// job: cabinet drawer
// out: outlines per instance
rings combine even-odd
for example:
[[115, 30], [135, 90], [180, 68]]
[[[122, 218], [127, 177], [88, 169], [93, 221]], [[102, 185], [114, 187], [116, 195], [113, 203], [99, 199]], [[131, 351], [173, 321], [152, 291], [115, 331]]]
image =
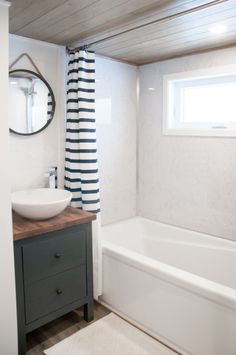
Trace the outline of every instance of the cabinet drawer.
[[49, 278], [31, 283], [25, 287], [25, 300], [26, 322], [27, 324], [55, 311], [75, 301], [85, 297], [87, 293], [86, 286], [86, 265], [80, 266]]
[[61, 272], [83, 264], [86, 262], [86, 233], [84, 228], [73, 227], [60, 231], [56, 231], [42, 236], [37, 240], [34, 239], [33, 241], [22, 246], [23, 252], [23, 259], [24, 279], [26, 283], [42, 279], [49, 276], [54, 275]]

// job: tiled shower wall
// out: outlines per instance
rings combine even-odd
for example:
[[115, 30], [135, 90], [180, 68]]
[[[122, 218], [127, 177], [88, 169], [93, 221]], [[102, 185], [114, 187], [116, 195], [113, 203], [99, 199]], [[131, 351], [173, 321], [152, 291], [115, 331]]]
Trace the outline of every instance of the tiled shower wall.
[[[139, 157], [138, 164], [138, 200], [137, 204], [138, 214], [162, 222], [226, 238], [236, 240], [236, 138], [229, 138], [174, 136], [162, 136], [162, 125], [163, 75], [179, 72], [236, 63], [236, 49], [232, 48], [162, 62], [139, 67], [140, 87], [140, 93], [138, 121], [138, 153]], [[149, 91], [150, 87], [155, 88], [155, 91]]]
[[102, 223], [106, 224], [135, 216], [136, 212], [136, 104], [137, 96], [136, 92], [137, 72], [137, 67], [99, 57], [96, 57], [96, 112], [100, 179], [101, 195], [101, 209]]
[[[158, 221], [236, 240], [236, 138], [192, 137], [175, 137], [162, 135], [162, 81], [165, 74], [236, 63], [236, 52], [234, 48], [176, 59], [139, 67], [133, 66], [97, 56], [96, 61], [96, 103], [102, 218], [102, 223], [106, 224], [135, 216], [137, 207], [138, 214]], [[12, 190], [41, 186], [45, 184], [44, 174], [49, 166], [59, 165], [59, 184], [63, 187], [64, 143], [64, 118], [65, 102], [64, 97], [65, 65], [65, 52], [63, 47], [53, 45], [12, 35], [10, 39], [10, 62], [23, 52], [29, 53], [35, 61], [55, 91], [57, 106], [57, 111], [52, 124], [44, 131], [37, 135], [29, 137], [10, 136]], [[139, 104], [137, 108], [137, 71], [139, 76], [140, 88]], [[18, 63], [18, 67], [31, 69], [28, 62]], [[156, 91], [148, 91], [151, 86]], [[136, 136], [136, 122], [138, 133]]]

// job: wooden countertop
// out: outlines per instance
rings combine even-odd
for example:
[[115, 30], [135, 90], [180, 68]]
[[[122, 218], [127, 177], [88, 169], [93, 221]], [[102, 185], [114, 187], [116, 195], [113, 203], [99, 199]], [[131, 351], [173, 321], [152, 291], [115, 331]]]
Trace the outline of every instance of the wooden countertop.
[[96, 215], [92, 213], [71, 207], [67, 207], [63, 212], [56, 216], [50, 219], [42, 221], [35, 221], [26, 219], [13, 212], [13, 233], [14, 241], [20, 240], [57, 230], [59, 230], [76, 225], [88, 223], [96, 219]]

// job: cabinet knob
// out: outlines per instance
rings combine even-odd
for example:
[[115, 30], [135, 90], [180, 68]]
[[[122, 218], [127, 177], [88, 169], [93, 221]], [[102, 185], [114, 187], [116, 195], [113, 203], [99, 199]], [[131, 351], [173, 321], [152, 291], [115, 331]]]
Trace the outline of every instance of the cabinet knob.
[[60, 258], [62, 257], [62, 254], [58, 253], [55, 253], [55, 258], [59, 259]]
[[60, 289], [56, 289], [56, 293], [59, 295], [63, 294], [62, 293], [62, 290]]

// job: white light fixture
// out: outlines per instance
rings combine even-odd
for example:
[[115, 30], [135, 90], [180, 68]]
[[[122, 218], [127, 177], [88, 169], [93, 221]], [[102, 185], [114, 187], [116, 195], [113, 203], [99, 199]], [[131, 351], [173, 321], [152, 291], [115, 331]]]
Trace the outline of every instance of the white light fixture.
[[150, 91], [154, 91], [157, 90], [153, 87], [149, 87], [148, 90]]
[[228, 29], [227, 28], [225, 25], [223, 25], [217, 24], [219, 25], [215, 25], [209, 28], [209, 32], [213, 34], [219, 35], [220, 34], [226, 33]]
[[17, 82], [15, 81], [10, 81], [10, 84], [13, 85], [17, 85]]

